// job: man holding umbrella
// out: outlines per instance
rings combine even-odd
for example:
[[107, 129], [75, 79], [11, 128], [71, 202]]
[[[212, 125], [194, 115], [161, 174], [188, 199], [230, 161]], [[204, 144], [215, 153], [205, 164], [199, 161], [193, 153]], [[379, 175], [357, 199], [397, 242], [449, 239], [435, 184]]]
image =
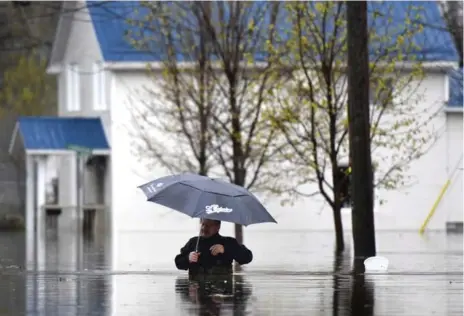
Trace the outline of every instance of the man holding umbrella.
[[229, 237], [224, 237], [219, 234], [221, 221], [247, 226], [252, 224], [277, 222], [275, 220], [253, 194], [244, 188], [224, 181], [194, 174], [177, 174], [179, 175], [166, 176], [144, 184], [138, 187], [145, 193], [147, 200], [170, 208], [192, 217], [201, 219], [201, 229], [198, 237], [191, 238], [181, 250], [180, 254], [175, 259], [177, 268], [183, 270], [189, 270], [189, 274], [209, 272], [215, 268], [222, 270], [230, 271], [234, 260], [240, 264], [246, 264], [252, 261], [252, 253], [244, 246], [239, 244], [236, 239]]
[[222, 237], [219, 233], [221, 222], [217, 220], [206, 219], [202, 219], [200, 233], [200, 237], [194, 237], [190, 239], [175, 258], [176, 267], [180, 270], [189, 270], [189, 274], [206, 273], [213, 271], [228, 272], [232, 272], [232, 263], [234, 260], [241, 265], [250, 263], [253, 257], [252, 252], [243, 245], [240, 245], [235, 238], [229, 237]]

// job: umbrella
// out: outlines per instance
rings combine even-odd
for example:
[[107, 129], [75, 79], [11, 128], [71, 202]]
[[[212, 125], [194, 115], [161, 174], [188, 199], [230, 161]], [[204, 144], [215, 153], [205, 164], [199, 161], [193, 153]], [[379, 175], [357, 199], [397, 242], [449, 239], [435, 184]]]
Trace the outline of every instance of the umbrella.
[[199, 218], [217, 220], [238, 224], [246, 226], [253, 224], [272, 222], [277, 223], [255, 196], [245, 188], [217, 179], [212, 179], [208, 177], [188, 173], [163, 177], [139, 186], [146, 195], [147, 200], [170, 208], [185, 214], [193, 218]]

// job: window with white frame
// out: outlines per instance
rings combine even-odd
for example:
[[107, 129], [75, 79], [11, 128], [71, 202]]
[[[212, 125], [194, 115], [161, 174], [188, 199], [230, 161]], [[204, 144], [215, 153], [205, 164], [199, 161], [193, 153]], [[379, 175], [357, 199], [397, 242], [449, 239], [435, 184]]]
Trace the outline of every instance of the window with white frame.
[[95, 62], [93, 66], [93, 109], [96, 111], [102, 111], [107, 110], [107, 100], [106, 98], [107, 94], [106, 83], [107, 77], [107, 73], [102, 62]]
[[68, 111], [80, 111], [80, 77], [79, 68], [78, 64], [74, 63], [67, 66], [66, 71], [66, 85], [67, 89], [66, 94], [66, 107]]

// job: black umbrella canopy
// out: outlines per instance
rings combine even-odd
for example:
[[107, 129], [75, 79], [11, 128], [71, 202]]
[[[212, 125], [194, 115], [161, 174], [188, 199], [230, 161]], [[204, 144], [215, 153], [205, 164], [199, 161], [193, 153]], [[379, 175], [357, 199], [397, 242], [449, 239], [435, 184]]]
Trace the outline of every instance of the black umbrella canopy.
[[277, 223], [271, 215], [254, 195], [245, 188], [217, 179], [212, 179], [208, 177], [188, 173], [163, 177], [139, 186], [143, 191], [149, 201], [165, 206], [185, 214], [191, 217], [217, 220], [234, 223], [246, 226], [253, 224], [271, 222]]

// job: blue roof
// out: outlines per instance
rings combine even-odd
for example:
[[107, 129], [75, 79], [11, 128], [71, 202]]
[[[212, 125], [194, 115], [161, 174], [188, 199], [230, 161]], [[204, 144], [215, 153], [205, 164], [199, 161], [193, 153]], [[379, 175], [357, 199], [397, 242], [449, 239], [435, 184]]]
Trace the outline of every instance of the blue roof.
[[449, 97], [448, 106], [451, 107], [463, 107], [463, 69], [458, 69], [458, 70], [451, 72], [449, 76]]
[[[412, 21], [425, 26], [423, 32], [416, 33], [411, 40], [419, 47], [414, 56], [423, 61], [458, 61], [458, 55], [450, 34], [446, 30], [445, 23], [440, 13], [437, 1], [369, 1], [369, 7], [370, 25], [376, 27], [376, 34], [384, 34], [394, 43], [404, 30], [405, 21], [408, 16]], [[156, 45], [144, 51], [130, 44], [126, 34], [132, 34], [137, 37], [141, 37], [151, 32], [150, 36], [157, 36], [145, 27], [147, 23], [154, 23], [147, 18], [147, 9], [138, 1], [86, 1], [103, 57], [107, 61], [115, 62], [120, 61], [145, 62], [150, 61], [159, 61], [163, 59], [163, 54]], [[283, 13], [277, 25], [283, 32], [288, 22], [288, 13]], [[256, 8], [262, 5], [265, 1], [255, 1]], [[149, 25], [151, 30], [158, 30], [157, 26]], [[137, 21], [139, 25], [129, 23], [130, 20]], [[376, 50], [375, 43], [371, 43], [371, 48]], [[176, 55], [180, 59], [185, 60], [185, 56]], [[268, 17], [264, 17], [263, 21], [269, 21]], [[329, 30], [334, 26], [326, 25]], [[189, 20], [188, 15], [183, 20]], [[254, 57], [259, 59], [259, 55]]]
[[18, 119], [19, 127], [19, 131], [22, 137], [25, 150], [67, 150], [70, 145], [85, 147], [95, 150], [104, 150], [109, 149], [109, 147], [100, 118], [79, 118], [57, 117], [22, 117]]

